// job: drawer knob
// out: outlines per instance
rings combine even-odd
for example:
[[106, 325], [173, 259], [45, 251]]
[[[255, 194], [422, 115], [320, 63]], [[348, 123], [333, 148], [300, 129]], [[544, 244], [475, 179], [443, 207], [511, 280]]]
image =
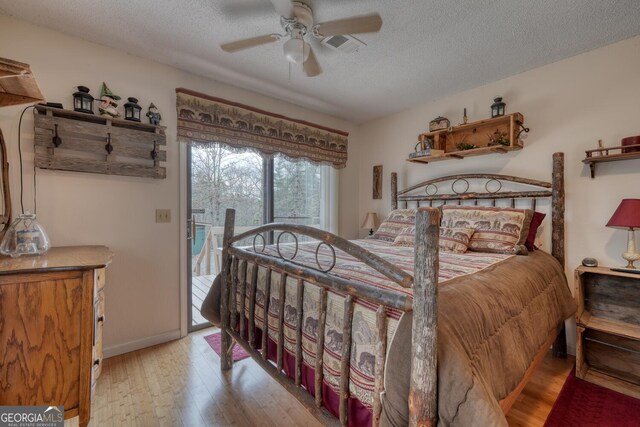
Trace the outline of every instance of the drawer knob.
[[93, 365], [96, 366], [100, 365], [100, 361], [101, 363], [100, 359], [95, 359]]
[[99, 323], [103, 323], [105, 319], [104, 315], [99, 316], [97, 318], [97, 322]]

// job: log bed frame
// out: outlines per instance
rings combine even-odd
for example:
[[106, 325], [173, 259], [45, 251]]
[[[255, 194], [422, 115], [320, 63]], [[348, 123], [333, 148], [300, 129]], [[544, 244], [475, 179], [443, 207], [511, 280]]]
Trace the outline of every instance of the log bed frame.
[[[413, 311], [410, 389], [408, 399], [410, 426], [435, 426], [437, 422], [437, 298], [440, 210], [431, 206], [436, 201], [441, 203], [486, 200], [510, 199], [513, 207], [516, 199], [529, 199], [533, 209], [538, 198], [551, 198], [552, 224], [552, 255], [564, 266], [565, 249], [564, 238], [565, 195], [564, 190], [564, 153], [554, 153], [552, 183], [496, 174], [471, 174], [450, 176], [426, 181], [401, 191], [397, 191], [397, 173], [391, 175], [392, 208], [397, 210], [399, 201], [406, 207], [409, 202], [417, 203], [416, 235], [415, 252], [414, 277], [378, 256], [334, 234], [307, 226], [277, 223], [268, 224], [234, 236], [235, 210], [226, 210], [222, 257], [221, 320], [222, 337], [221, 370], [231, 369], [233, 346], [237, 344], [243, 347], [261, 367], [282, 385], [325, 425], [347, 425], [347, 403], [349, 396], [349, 369], [351, 345], [351, 327], [355, 297], [380, 305], [376, 313], [378, 338], [375, 357], [375, 388], [373, 410], [373, 426], [379, 425], [381, 410], [380, 394], [384, 389], [384, 372], [386, 353], [386, 307], [408, 312]], [[335, 257], [335, 248], [344, 251], [404, 288], [413, 287], [413, 297], [391, 290], [375, 288], [328, 273], [334, 265], [325, 268], [318, 263], [318, 268], [303, 265], [281, 255], [277, 244], [279, 257], [265, 254], [256, 249], [256, 238], [274, 230], [289, 235], [300, 234], [319, 241], [317, 250], [323, 245], [329, 246]], [[322, 405], [323, 358], [327, 297], [328, 290], [345, 295], [342, 356], [341, 361], [339, 419], [330, 414]], [[248, 262], [259, 264], [267, 269], [265, 295], [270, 295], [271, 271], [281, 272], [279, 303], [277, 359], [275, 366], [267, 358], [267, 333], [262, 334], [261, 353], [255, 346], [255, 312], [258, 268], [252, 269], [252, 278], [247, 278]], [[302, 355], [302, 308], [305, 283], [320, 286], [320, 309], [315, 369], [315, 400], [301, 385]], [[295, 379], [291, 380], [283, 371], [284, 295], [287, 276], [297, 278], [297, 328], [295, 362]], [[517, 388], [499, 403], [504, 412], [508, 411], [551, 345], [555, 356], [566, 357], [566, 338], [562, 321], [536, 355]], [[484, 192], [457, 191], [453, 187], [460, 181], [468, 183], [468, 179], [487, 179]], [[502, 181], [539, 187], [536, 191], [501, 191]], [[240, 286], [240, 309], [236, 310], [236, 290], [239, 283], [249, 284], [249, 319], [244, 319], [246, 286]], [[428, 190], [438, 182], [453, 181], [451, 194], [438, 195]], [[253, 251], [234, 246], [234, 243], [253, 236]], [[265, 297], [264, 322], [258, 327], [266, 332], [270, 297]], [[488, 191], [491, 180], [501, 185], [496, 191]], [[424, 187], [426, 194], [416, 195], [408, 194]], [[430, 207], [422, 207], [420, 203], [428, 203]]]

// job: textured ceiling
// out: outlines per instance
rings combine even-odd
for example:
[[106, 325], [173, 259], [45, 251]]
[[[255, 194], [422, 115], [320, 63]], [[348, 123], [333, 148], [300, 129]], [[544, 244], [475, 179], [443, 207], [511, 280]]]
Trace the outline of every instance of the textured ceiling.
[[0, 0], [0, 12], [85, 39], [110, 46], [191, 72], [252, 90], [359, 123], [499, 79], [640, 34], [640, 0], [634, 0], [320, 0], [310, 1], [317, 22], [377, 12], [382, 16], [384, 23], [380, 33], [359, 36], [367, 45], [354, 54], [345, 54], [314, 43], [318, 59], [324, 71], [319, 77], [309, 78], [293, 67], [289, 77], [289, 67], [282, 54], [282, 41], [232, 54], [222, 52], [219, 43], [281, 31], [278, 16], [268, 0], [120, 0], [98, 1], [76, 0]]

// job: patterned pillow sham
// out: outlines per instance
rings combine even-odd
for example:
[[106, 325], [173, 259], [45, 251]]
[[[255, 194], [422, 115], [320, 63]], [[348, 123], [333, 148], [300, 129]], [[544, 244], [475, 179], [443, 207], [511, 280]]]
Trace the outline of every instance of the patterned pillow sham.
[[392, 211], [391, 211], [373, 235], [372, 238], [385, 241], [393, 242], [395, 238], [399, 235], [401, 230], [406, 227], [414, 226], [416, 218], [416, 209], [397, 209]]
[[393, 246], [414, 246], [415, 242], [415, 226], [410, 226], [412, 227], [407, 227], [403, 228], [393, 242]]
[[[467, 250], [469, 242], [476, 229], [458, 228], [440, 228], [439, 247], [441, 251], [456, 253], [465, 253]], [[403, 228], [399, 234], [395, 239], [393, 243], [394, 246], [415, 246], [415, 226], [409, 227]]]
[[456, 253], [464, 253], [467, 251], [470, 241], [476, 230], [472, 228], [453, 228], [441, 227], [440, 230], [439, 247], [441, 251]]
[[468, 249], [472, 251], [511, 254], [528, 254], [525, 244], [533, 215], [533, 211], [529, 209], [523, 209], [475, 206], [443, 206], [443, 214], [441, 227], [458, 228], [472, 228], [476, 230], [471, 238]]

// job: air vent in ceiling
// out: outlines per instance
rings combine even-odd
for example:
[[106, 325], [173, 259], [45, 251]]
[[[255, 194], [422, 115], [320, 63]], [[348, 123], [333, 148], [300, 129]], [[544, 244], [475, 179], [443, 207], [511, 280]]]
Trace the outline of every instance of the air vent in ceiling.
[[364, 45], [363, 43], [353, 37], [346, 35], [336, 35], [322, 39], [322, 43], [334, 49], [347, 53], [354, 53], [358, 51], [360, 47]]

